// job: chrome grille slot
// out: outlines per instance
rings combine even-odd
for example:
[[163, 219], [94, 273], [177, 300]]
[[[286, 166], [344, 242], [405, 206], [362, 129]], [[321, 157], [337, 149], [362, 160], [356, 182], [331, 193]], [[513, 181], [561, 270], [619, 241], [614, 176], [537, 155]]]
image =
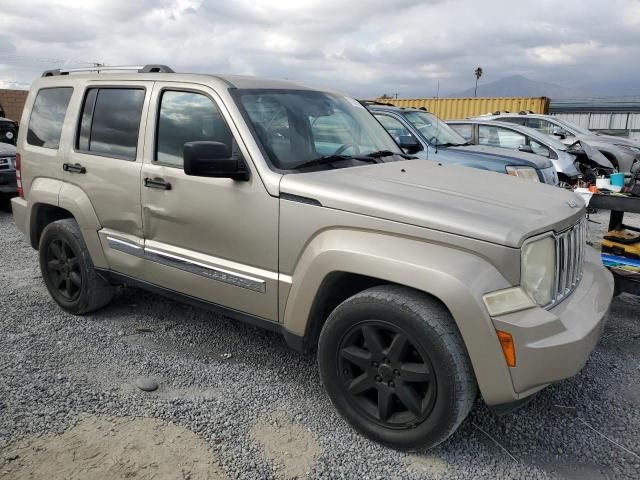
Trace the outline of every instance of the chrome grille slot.
[[586, 241], [586, 219], [583, 219], [571, 228], [560, 233], [555, 236], [556, 268], [555, 294], [553, 299], [549, 306], [555, 305], [571, 294], [581, 280], [583, 269], [584, 254]]
[[10, 170], [11, 168], [10, 159], [7, 157], [2, 157], [4, 158], [0, 158], [0, 170]]

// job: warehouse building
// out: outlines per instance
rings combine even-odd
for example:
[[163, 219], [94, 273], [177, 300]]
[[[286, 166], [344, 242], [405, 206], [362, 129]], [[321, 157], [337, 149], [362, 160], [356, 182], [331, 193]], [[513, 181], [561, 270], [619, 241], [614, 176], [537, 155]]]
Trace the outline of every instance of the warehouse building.
[[633, 97], [616, 97], [581, 99], [565, 100], [551, 100], [549, 107], [549, 113], [593, 131], [640, 140], [640, 96]]

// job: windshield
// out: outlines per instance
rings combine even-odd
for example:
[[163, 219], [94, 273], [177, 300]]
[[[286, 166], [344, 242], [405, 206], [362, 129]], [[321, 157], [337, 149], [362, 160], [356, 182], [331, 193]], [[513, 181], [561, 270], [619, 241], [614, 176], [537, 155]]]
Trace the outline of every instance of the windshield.
[[555, 117], [554, 121], [566, 128], [567, 130], [583, 135], [592, 135], [592, 132], [571, 122]]
[[[359, 102], [348, 97], [317, 91], [260, 89], [262, 90], [238, 90], [235, 94], [269, 159], [274, 167], [281, 170], [294, 170], [301, 166], [307, 166], [316, 162], [315, 166], [323, 165], [322, 160], [337, 162], [355, 157], [359, 158], [384, 152], [385, 156], [401, 155], [402, 152], [387, 132]], [[339, 166], [352, 166], [361, 164], [356, 162], [342, 162]]]
[[[569, 147], [565, 144], [555, 137], [550, 135], [545, 134], [538, 130], [528, 127], [516, 124], [511, 124], [510, 122], [506, 122], [509, 129], [514, 130], [520, 133], [524, 134], [528, 136], [532, 139], [556, 150], [565, 150]], [[498, 123], [502, 122], [500, 120]]]
[[426, 112], [409, 111], [404, 114], [405, 118], [417, 128], [430, 145], [436, 145], [453, 146], [460, 145], [464, 145], [468, 143], [465, 139], [448, 125], [439, 119], [433, 114]]

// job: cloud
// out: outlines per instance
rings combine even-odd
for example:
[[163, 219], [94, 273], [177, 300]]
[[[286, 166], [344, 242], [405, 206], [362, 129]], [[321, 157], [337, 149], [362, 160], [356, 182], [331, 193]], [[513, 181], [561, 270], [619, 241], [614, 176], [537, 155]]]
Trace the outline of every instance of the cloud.
[[238, 73], [293, 79], [323, 85], [362, 97], [394, 92], [404, 96], [434, 95], [439, 82], [441, 94], [464, 89], [474, 84], [473, 69], [480, 64], [485, 72], [482, 82], [520, 73], [534, 79], [568, 85], [590, 82], [615, 83], [621, 75], [640, 75], [640, 67], [632, 59], [637, 58], [640, 42], [640, 11], [635, 0], [580, 0], [521, 2], [502, 0], [350, 0], [234, 0], [223, 1], [189, 0], [23, 0], [4, 10], [0, 22], [0, 78], [3, 83], [28, 83], [45, 69], [86, 65], [86, 61], [113, 64], [165, 63], [180, 71]]

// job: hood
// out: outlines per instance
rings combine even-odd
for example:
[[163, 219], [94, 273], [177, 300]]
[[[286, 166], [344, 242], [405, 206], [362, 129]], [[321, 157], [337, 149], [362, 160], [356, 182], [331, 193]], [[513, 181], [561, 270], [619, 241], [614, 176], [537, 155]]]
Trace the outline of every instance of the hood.
[[451, 165], [440, 166], [435, 162], [420, 160], [402, 161], [307, 173], [284, 175], [281, 180], [279, 192], [316, 199], [325, 207], [413, 225], [473, 238], [511, 247], [519, 247], [527, 237], [551, 230], [560, 231], [576, 223], [585, 211], [584, 201], [569, 191], [492, 172]]
[[484, 158], [503, 161], [507, 165], [517, 165], [532, 166], [538, 169], [545, 169], [553, 166], [552, 162], [548, 159], [539, 155], [505, 148], [494, 147], [482, 145], [467, 145], [456, 147], [449, 147], [449, 149], [466, 154]]
[[627, 145], [640, 148], [640, 143], [631, 139], [622, 137], [600, 134], [594, 134], [590, 135], [578, 135], [577, 138], [581, 140], [593, 144], [610, 144]]
[[15, 156], [17, 151], [15, 146], [11, 144], [0, 142], [0, 156]]

